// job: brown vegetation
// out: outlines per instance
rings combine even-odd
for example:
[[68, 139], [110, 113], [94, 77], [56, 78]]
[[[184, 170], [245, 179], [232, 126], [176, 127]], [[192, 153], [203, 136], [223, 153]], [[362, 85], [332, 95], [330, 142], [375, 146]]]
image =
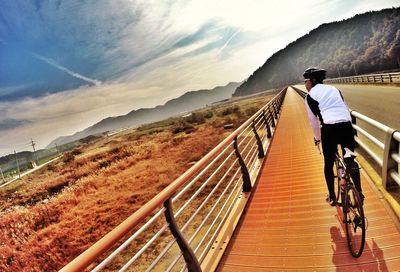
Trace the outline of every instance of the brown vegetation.
[[253, 112], [268, 101], [264, 96], [247, 101], [241, 101], [233, 105], [219, 105], [211, 109], [201, 110], [188, 117], [171, 119], [165, 121], [147, 125], [140, 128], [109, 137], [104, 137], [91, 141], [72, 151], [64, 154], [62, 158], [43, 168], [0, 190], [0, 271], [55, 271], [59, 269], [115, 227], [189, 168], [190, 164], [199, 160], [230, 133], [222, 127], [228, 122], [234, 123], [236, 127], [249, 117]]

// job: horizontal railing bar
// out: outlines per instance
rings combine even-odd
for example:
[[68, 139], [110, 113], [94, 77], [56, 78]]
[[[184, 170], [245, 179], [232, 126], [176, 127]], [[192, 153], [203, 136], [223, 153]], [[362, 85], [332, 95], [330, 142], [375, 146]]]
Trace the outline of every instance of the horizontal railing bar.
[[241, 151], [242, 156], [246, 153], [247, 155], [246, 151], [251, 143], [254, 143], [252, 142], [256, 143], [256, 141], [255, 137], [252, 137], [247, 143], [243, 149]]
[[355, 111], [351, 111], [351, 114], [360, 119], [377, 128], [384, 132], [386, 132], [390, 130], [391, 128], [375, 120], [360, 113]]
[[266, 134], [266, 129], [265, 124], [263, 119], [261, 123], [255, 125], [255, 127], [259, 134], [263, 133], [264, 131]]
[[[202, 184], [196, 191], [185, 203], [176, 213], [175, 216], [176, 219], [180, 214], [193, 200], [209, 183], [212, 179], [224, 165], [230, 158], [230, 156], [229, 156], [225, 158], [225, 159], [217, 168]], [[233, 153], [234, 152], [230, 153], [233, 154]]]
[[147, 268], [145, 272], [149, 272], [153, 270], [153, 269], [165, 255], [174, 244], [176, 242], [176, 238], [174, 236], [173, 238], [160, 253], [157, 257], [148, 268]]
[[257, 123], [261, 121], [262, 123], [264, 120], [264, 113], [259, 115], [258, 114], [257, 118], [253, 119], [255, 120], [253, 121]]
[[237, 135], [238, 139], [241, 135], [242, 137], [242, 134], [246, 131], [250, 131], [251, 133], [251, 130], [250, 130], [252, 122], [249, 122], [246, 127], [243, 128], [241, 132]]
[[377, 155], [365, 144], [357, 137], [355, 137], [356, 142], [373, 158], [382, 168], [383, 165], [383, 160]]
[[[211, 246], [214, 242], [215, 238], [226, 221], [227, 218], [233, 208], [236, 202], [232, 200], [238, 198], [240, 194], [242, 194], [241, 190], [235, 190], [237, 191], [235, 195], [234, 195], [230, 204], [227, 208], [227, 210], [224, 215], [213, 234], [209, 240], [209, 241], [199, 258], [198, 258], [201, 263], [204, 259]], [[212, 226], [213, 225], [217, 222], [217, 219], [219, 219], [221, 213], [217, 215], [219, 216], [214, 219]], [[228, 202], [225, 202], [223, 208], [222, 206], [221, 210], [222, 212]], [[203, 238], [202, 240], [205, 241], [205, 239], [208, 235], [208, 233], [206, 233]], [[196, 252], [197, 252], [200, 247], [196, 247], [195, 253]], [[210, 229], [211, 231], [211, 226]]]
[[252, 136], [248, 136], [252, 133], [254, 132], [252, 130], [248, 130], [247, 134], [240, 139], [242, 140], [238, 142], [238, 147], [240, 147], [245, 140], [249, 137], [253, 137]]
[[[230, 167], [220, 179], [216, 185], [210, 193], [206, 198], [196, 210], [192, 216], [187, 221], [180, 231], [182, 231], [186, 230], [186, 229], [189, 224], [198, 213], [205, 205], [221, 184], [222, 182], [235, 165], [238, 160], [237, 158], [231, 165]], [[190, 240], [189, 242], [191, 242]], [[238, 169], [237, 170], [238, 172]]]
[[348, 83], [346, 82], [357, 83], [386, 83], [388, 79], [390, 84], [392, 81], [393, 83], [394, 79], [399, 79], [399, 73], [386, 73], [384, 74], [373, 74], [354, 76], [336, 78], [328, 79], [327, 78], [326, 82], [335, 82], [339, 83], [343, 82]]
[[366, 137], [381, 149], [383, 150], [385, 147], [385, 145], [369, 133], [357, 125], [354, 125], [353, 123], [353, 128], [355, 129]]
[[128, 239], [121, 245], [111, 254], [92, 270], [92, 272], [97, 272], [102, 270], [111, 261], [121, 252], [135, 239], [149, 227], [154, 221], [158, 219], [159, 216], [163, 214], [163, 213], [166, 209], [163, 207], [147, 222], [136, 232]]
[[395, 153], [392, 153], [391, 156], [393, 159], [394, 160], [399, 164], [400, 164], [400, 155]]
[[265, 135], [263, 142], [263, 147], [265, 151], [266, 149], [270, 143], [269, 137], [268, 139]]
[[398, 185], [399, 187], [400, 185], [400, 176], [396, 171], [392, 170], [390, 170], [389, 173], [390, 175], [393, 179]]
[[266, 131], [264, 132], [263, 130], [263, 132], [259, 134], [261, 142], [263, 145], [264, 150], [265, 152], [265, 148], [264, 144], [266, 137], [267, 139], [267, 135]]
[[[230, 145], [227, 145], [224, 150], [220, 153], [199, 173], [187, 184], [186, 184], [184, 188], [178, 192], [175, 196], [173, 196], [172, 200], [173, 204], [181, 195], [185, 193], [187, 189], [191, 187], [209, 168], [227, 151], [230, 147]], [[233, 155], [234, 153], [234, 151], [230, 151], [232, 152], [227, 156], [229, 157]]]
[[396, 139], [399, 143], [400, 141], [400, 132], [398, 131], [396, 131], [393, 135], [394, 139]]
[[122, 267], [119, 271], [119, 272], [123, 272], [131, 266], [141, 255], [144, 251], [148, 249], [148, 248], [160, 235], [166, 231], [169, 226], [169, 223], [168, 223], [162, 227], [144, 246]]
[[[223, 196], [227, 193], [231, 185], [233, 185], [233, 187], [230, 192], [225, 201], [226, 203], [230, 199], [234, 191], [236, 190], [239, 185], [239, 179], [236, 180], [236, 177], [237, 177], [241, 169], [237, 169], [233, 176], [230, 180], [218, 199], [214, 204], [206, 216], [202, 221], [199, 226], [189, 239], [189, 243], [192, 242], [199, 232], [204, 225], [213, 213], [221, 201]], [[224, 205], [223, 205], [220, 210], [215, 217], [215, 218], [219, 218], [220, 213], [223, 209]], [[208, 232], [205, 232], [207, 233], [203, 236], [206, 236]], [[237, 182], [233, 184], [235, 180]], [[199, 242], [199, 245], [201, 245], [201, 242]], [[209, 229], [212, 227], [211, 225]]]
[[257, 127], [259, 124], [260, 126], [264, 124], [264, 121], [261, 117], [258, 121], [254, 122], [255, 127]]
[[[249, 148], [249, 152], [245, 155], [244, 160], [244, 162], [245, 160], [247, 167], [250, 162], [252, 157], [251, 158], [251, 154], [252, 150], [254, 152], [253, 150], [254, 148], [257, 153], [258, 151], [257, 142], [254, 142], [250, 149]], [[250, 158], [249, 159], [249, 160], [246, 159]], [[249, 167], [248, 168], [249, 170]]]
[[248, 162], [246, 163], [247, 167], [248, 171], [249, 169], [249, 175], [252, 168], [253, 170], [254, 160], [255, 162], [258, 158], [258, 147], [256, 143], [254, 147], [253, 146], [249, 153]]
[[251, 165], [249, 169], [249, 173], [251, 170], [251, 169], [255, 168], [255, 166], [258, 160], [259, 160], [258, 155], [258, 149], [255, 149], [255, 151], [253, 153]]
[[[237, 169], [236, 172], [226, 187], [212, 207], [209, 212], [202, 221], [199, 226], [188, 241], [188, 243], [192, 243], [191, 242], [197, 235], [200, 231], [201, 229], [210, 217], [211, 215], [214, 211], [224, 195], [227, 193], [227, 190], [232, 184], [238, 174], [240, 169]], [[166, 271], [167, 272], [172, 270], [172, 269], [176, 264], [179, 260], [183, 253], [179, 253], [179, 254], [170, 265]], [[236, 182], [232, 189], [230, 194], [227, 198], [227, 201], [228, 200], [235, 190], [238, 185]], [[199, 246], [203, 243], [202, 242], [206, 236], [206, 233], [203, 237], [203, 239], [199, 242], [198, 246]], [[216, 219], [220, 213], [220, 212], [216, 215]], [[195, 248], [194, 253], [198, 252]]]

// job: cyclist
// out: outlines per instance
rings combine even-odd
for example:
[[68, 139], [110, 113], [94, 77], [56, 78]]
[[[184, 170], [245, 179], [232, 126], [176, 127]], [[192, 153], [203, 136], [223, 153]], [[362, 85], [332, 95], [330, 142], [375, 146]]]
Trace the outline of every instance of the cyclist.
[[[314, 133], [314, 144], [319, 147], [321, 141], [322, 145], [324, 160], [324, 173], [328, 191], [327, 202], [332, 206], [336, 205], [334, 186], [334, 174], [333, 170], [335, 154], [337, 150], [337, 145], [340, 144], [343, 152], [346, 147], [353, 152], [355, 147], [354, 133], [351, 122], [351, 115], [340, 91], [336, 88], [332, 86], [323, 84], [326, 74], [326, 70], [315, 67], [312, 67], [305, 70], [303, 74], [305, 85], [308, 92], [305, 100], [309, 121]], [[349, 169], [356, 188], [360, 194], [362, 201], [364, 198], [361, 187], [359, 167], [355, 159], [354, 153], [348, 158], [344, 158], [345, 162]]]

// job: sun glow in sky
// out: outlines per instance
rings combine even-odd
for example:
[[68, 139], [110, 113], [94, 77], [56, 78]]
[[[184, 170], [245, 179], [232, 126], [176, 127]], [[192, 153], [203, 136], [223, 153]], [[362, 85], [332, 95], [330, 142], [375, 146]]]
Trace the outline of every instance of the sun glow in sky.
[[37, 148], [43, 148], [58, 136], [69, 135], [86, 128], [107, 117], [126, 114], [135, 109], [160, 105], [191, 90], [210, 89], [233, 81], [240, 82], [249, 76], [275, 52], [322, 24], [349, 18], [359, 13], [398, 6], [398, 1], [384, 0], [378, 1], [364, 0], [275, 1], [255, 0], [242, 1], [230, 0], [188, 0], [166, 1], [153, 0], [57, 1], [23, 1], [5, 0], [0, 2], [0, 156], [10, 153], [17, 147], [34, 139], [37, 143]]

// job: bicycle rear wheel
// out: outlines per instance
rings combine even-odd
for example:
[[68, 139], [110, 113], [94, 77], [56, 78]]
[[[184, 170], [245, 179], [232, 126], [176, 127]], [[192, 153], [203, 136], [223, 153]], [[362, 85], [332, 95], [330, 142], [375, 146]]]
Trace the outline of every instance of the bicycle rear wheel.
[[363, 251], [365, 242], [366, 228], [365, 220], [362, 202], [359, 194], [352, 184], [346, 191], [343, 210], [344, 214], [344, 222], [346, 229], [346, 233], [348, 245], [350, 251], [352, 256], [356, 258], [360, 257]]

